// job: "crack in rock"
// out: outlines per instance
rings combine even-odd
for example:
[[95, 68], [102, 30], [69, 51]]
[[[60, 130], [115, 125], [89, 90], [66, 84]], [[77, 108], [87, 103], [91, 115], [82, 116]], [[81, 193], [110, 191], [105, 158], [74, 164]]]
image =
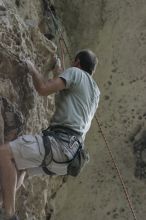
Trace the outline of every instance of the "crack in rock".
[[1, 121], [0, 129], [1, 133], [0, 140], [1, 143], [13, 140], [23, 132], [24, 120], [22, 114], [17, 110], [15, 105], [11, 103], [8, 99], [4, 97], [0, 97], [0, 110], [1, 114], [0, 115], [0, 123]]

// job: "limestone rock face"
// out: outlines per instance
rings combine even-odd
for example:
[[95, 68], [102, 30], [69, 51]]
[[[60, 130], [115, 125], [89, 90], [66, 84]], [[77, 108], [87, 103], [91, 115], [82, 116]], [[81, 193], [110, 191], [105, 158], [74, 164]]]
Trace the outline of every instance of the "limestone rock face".
[[[51, 98], [45, 99], [40, 98], [36, 93], [32, 85], [31, 79], [27, 72], [25, 65], [20, 60], [31, 59], [43, 73], [47, 74], [47, 69], [51, 53], [55, 53], [56, 47], [54, 43], [44, 37], [44, 34], [41, 33], [39, 27], [39, 21], [37, 17], [32, 17], [35, 19], [29, 19], [28, 15], [24, 15], [24, 20], [21, 14], [15, 6], [11, 3], [9, 6], [9, 1], [5, 3], [5, 14], [1, 14], [1, 22], [0, 26], [1, 30], [0, 41], [0, 48], [1, 64], [0, 69], [1, 83], [5, 85], [1, 86], [0, 89], [1, 96], [5, 96], [17, 104], [19, 109], [22, 111], [25, 116], [27, 130], [29, 126], [30, 131], [34, 131], [34, 126], [30, 126], [35, 122], [35, 130], [42, 129], [40, 128], [45, 127], [49, 119], [49, 112], [48, 108], [51, 103]], [[30, 10], [30, 15], [33, 16], [34, 10], [37, 15], [39, 8], [39, 11], [41, 6], [34, 3], [32, 8], [32, 13]], [[22, 9], [26, 10], [27, 4], [18, 6]], [[7, 87], [6, 91], [3, 86]], [[31, 2], [29, 6], [31, 8]], [[30, 129], [32, 127], [33, 130]], [[36, 112], [36, 114], [33, 113]]]
[[[46, 79], [46, 80], [52, 77], [50, 69], [53, 64], [51, 59], [51, 55], [56, 53], [57, 48], [56, 44], [49, 39], [55, 38], [55, 31], [53, 27], [52, 21], [47, 10], [48, 1], [33, 0], [33, 1], [25, 0], [27, 1], [11, 0], [13, 1], [5, 0], [0, 0], [0, 143], [7, 141], [11, 141], [21, 134], [40, 132], [43, 128], [47, 128], [49, 124], [49, 120], [53, 112], [54, 102], [53, 96], [43, 98], [38, 95], [33, 86], [31, 77], [28, 73], [24, 60], [29, 58], [36, 66], [40, 72]], [[62, 184], [63, 178], [35, 177], [31, 179], [27, 179], [23, 187], [19, 191], [17, 197], [17, 209], [19, 212], [20, 219], [30, 219], [52, 219], [55, 211], [54, 206], [54, 199], [57, 189], [59, 189]]]

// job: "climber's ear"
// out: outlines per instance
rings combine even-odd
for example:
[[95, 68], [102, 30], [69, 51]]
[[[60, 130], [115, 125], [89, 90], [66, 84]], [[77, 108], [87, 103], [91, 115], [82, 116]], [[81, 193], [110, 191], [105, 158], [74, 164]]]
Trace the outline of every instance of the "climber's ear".
[[73, 67], [76, 67], [81, 69], [80, 60], [78, 59], [73, 62]]

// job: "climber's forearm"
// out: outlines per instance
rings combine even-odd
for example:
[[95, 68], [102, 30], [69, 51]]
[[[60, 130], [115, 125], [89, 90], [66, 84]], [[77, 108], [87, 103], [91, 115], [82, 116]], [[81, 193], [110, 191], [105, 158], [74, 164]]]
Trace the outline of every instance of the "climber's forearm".
[[35, 67], [33, 63], [30, 61], [26, 61], [26, 62], [28, 69], [28, 70], [32, 77], [34, 86], [35, 86], [35, 88], [39, 94], [39, 95], [43, 96], [47, 96], [53, 93], [55, 93], [61, 90], [65, 89], [66, 85], [66, 82], [62, 79], [58, 77], [57, 77], [53, 79], [48, 80], [44, 80], [44, 79]]
[[29, 72], [32, 77], [34, 86], [37, 92], [41, 95], [41, 94], [45, 87], [45, 81], [44, 79], [34, 65], [30, 60], [26, 60], [26, 62], [28, 69]]
[[43, 96], [47, 96], [51, 94], [55, 93], [61, 90], [65, 89], [66, 85], [65, 81], [62, 79], [58, 77], [56, 78], [45, 81], [43, 79], [40, 74], [36, 71], [32, 73], [33, 82], [35, 87], [35, 88], [39, 94], [39, 95]]
[[36, 90], [40, 95], [42, 91], [45, 87], [45, 81], [41, 75], [37, 70], [33, 70], [35, 71], [31, 72], [32, 77], [34, 86]]

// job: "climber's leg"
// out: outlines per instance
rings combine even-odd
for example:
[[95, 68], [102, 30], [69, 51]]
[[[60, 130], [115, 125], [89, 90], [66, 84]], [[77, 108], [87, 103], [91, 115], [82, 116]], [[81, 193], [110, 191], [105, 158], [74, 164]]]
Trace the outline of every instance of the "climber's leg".
[[24, 172], [21, 176], [20, 181], [16, 182], [19, 177], [19, 173], [23, 172], [26, 169], [29, 174], [29, 171], [36, 169], [39, 170], [39, 173], [44, 174], [44, 170], [40, 167], [44, 159], [45, 153], [45, 149], [43, 143], [42, 135], [24, 135], [19, 137], [15, 140], [8, 143], [9, 144], [0, 145], [0, 183], [2, 191], [3, 207], [6, 212], [7, 215], [12, 216], [14, 215], [15, 211], [15, 198], [17, 185], [19, 187], [23, 181], [24, 177]]
[[15, 212], [15, 199], [17, 180], [17, 172], [13, 157], [9, 144], [5, 144], [0, 146], [0, 177], [1, 183], [0, 181], [2, 191], [3, 205], [4, 208], [7, 215], [9, 216], [13, 216]]
[[[23, 183], [26, 173], [26, 171], [18, 171], [17, 174], [17, 183], [16, 190], [18, 190], [21, 186]], [[2, 208], [2, 201], [3, 203], [2, 194], [2, 190], [0, 186], [0, 205]]]

